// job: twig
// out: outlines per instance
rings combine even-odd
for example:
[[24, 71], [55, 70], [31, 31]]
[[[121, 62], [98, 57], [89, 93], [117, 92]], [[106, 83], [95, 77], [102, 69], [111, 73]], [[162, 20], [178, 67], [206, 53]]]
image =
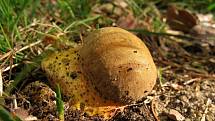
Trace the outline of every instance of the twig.
[[142, 33], [147, 35], [151, 35], [164, 36], [171, 36], [183, 39], [186, 39], [191, 40], [189, 39], [194, 40], [200, 40], [202, 39], [190, 36], [184, 35], [179, 35], [167, 33], [165, 33], [159, 32], [161, 33], [155, 32], [151, 32], [145, 29], [130, 29], [127, 31]]
[[13, 98], [14, 109], [17, 109], [18, 108], [17, 103], [16, 97], [17, 96], [13, 95], [14, 99]]
[[84, 42], [82, 34], [80, 32], [79, 36], [81, 41], [82, 46]]
[[10, 51], [6, 53], [1, 56], [0, 57], [0, 61], [2, 61], [2, 60], [10, 55], [11, 55], [12, 51]]
[[18, 66], [20, 64], [13, 64], [11, 67], [9, 66], [4, 69], [3, 72], [9, 71], [11, 69]]
[[3, 86], [2, 73], [1, 68], [0, 71], [0, 96], [4, 95], [3, 94]]
[[157, 111], [155, 110], [157, 107], [156, 103], [154, 98], [153, 97], [151, 104], [152, 113], [153, 113], [154, 117], [157, 121], [161, 121], [160, 120], [158, 117]]
[[0, 61], [1, 61], [5, 58], [9, 56], [13, 53], [14, 54], [18, 53], [27, 49], [38, 44], [42, 42], [42, 40], [38, 40], [40, 41], [37, 41], [28, 45], [23, 47], [23, 48], [17, 50], [16, 49], [14, 53], [13, 50], [10, 51], [6, 53], [0, 57]]
[[16, 51], [15, 50], [15, 54], [22, 51], [27, 49], [33, 46], [37, 45], [42, 42], [42, 40], [38, 40], [40, 41], [37, 41], [26, 46], [25, 46], [22, 48]]
[[215, 74], [211, 74], [210, 76], [210, 74], [206, 74], [200, 73], [191, 72], [187, 74], [189, 74], [189, 75], [201, 78], [206, 78], [212, 80], [214, 80], [215, 78]]
[[206, 116], [207, 112], [208, 112], [208, 108], [211, 103], [211, 99], [209, 97], [206, 104], [206, 108], [201, 119], [201, 121], [205, 121], [206, 119], [205, 120]]
[[21, 98], [12, 97], [6, 96], [0, 96], [0, 99], [23, 99]]
[[193, 82], [198, 81], [202, 78], [193, 78], [195, 79], [191, 79], [183, 83], [184, 85], [188, 85], [192, 83]]

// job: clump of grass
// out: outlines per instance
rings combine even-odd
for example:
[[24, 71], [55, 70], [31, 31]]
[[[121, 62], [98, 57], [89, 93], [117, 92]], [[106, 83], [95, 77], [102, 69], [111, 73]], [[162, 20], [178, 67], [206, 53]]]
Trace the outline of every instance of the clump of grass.
[[[19, 67], [21, 71], [13, 74], [12, 73], [14, 82], [8, 87], [7, 92], [9, 93], [19, 85], [23, 83], [23, 79], [26, 79], [30, 73], [34, 70], [39, 67], [40, 62], [33, 59], [38, 57], [35, 57], [42, 52], [32, 54], [32, 46], [22, 51], [19, 50], [26, 47], [31, 44], [29, 43], [34, 43], [35, 41], [39, 41], [43, 40], [46, 36], [50, 36], [54, 37], [56, 41], [60, 41], [63, 43], [69, 40], [70, 42], [70, 36], [79, 33], [80, 26], [89, 27], [88, 23], [95, 21], [100, 17], [98, 16], [90, 16], [91, 9], [93, 4], [91, 0], [71, 0], [73, 1], [65, 0], [66, 1], [60, 0], [54, 2], [52, 1], [29, 0], [11, 1], [0, 1], [0, 16], [2, 17], [0, 20], [0, 53], [1, 57], [6, 56], [0, 60], [1, 68], [12, 67], [13, 64], [18, 64], [23, 65], [23, 60], [28, 60], [24, 67]], [[45, 46], [41, 41], [39, 45], [38, 43], [39, 49], [43, 50]], [[29, 4], [32, 3], [33, 5]]]
[[0, 1], [0, 15], [1, 17], [0, 22], [1, 28], [1, 32], [5, 39], [9, 47], [13, 47], [13, 43], [16, 39], [20, 39], [20, 33], [18, 29], [18, 26], [23, 22], [20, 22], [24, 16], [24, 14], [23, 13], [28, 4], [32, 1], [30, 0], [21, 0], [17, 1], [3, 0], [4, 1]]
[[[88, 17], [91, 11], [92, 4], [95, 3], [91, 0], [58, 0], [57, 2], [62, 14], [63, 14], [65, 15], [61, 17], [65, 18], [65, 17], [70, 18], [69, 22], [70, 21], [81, 19], [84, 19]], [[69, 13], [67, 14], [64, 13]]]

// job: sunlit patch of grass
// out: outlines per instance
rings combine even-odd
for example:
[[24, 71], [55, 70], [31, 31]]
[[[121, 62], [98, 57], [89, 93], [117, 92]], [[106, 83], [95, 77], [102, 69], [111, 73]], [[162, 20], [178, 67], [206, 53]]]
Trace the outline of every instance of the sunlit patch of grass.
[[[84, 19], [88, 17], [91, 11], [92, 5], [94, 2], [91, 0], [59, 0], [57, 1], [59, 8], [60, 6], [61, 13], [62, 13], [65, 15], [61, 17], [64, 17], [62, 18], [69, 17], [70, 19], [70, 21], [81, 19]], [[69, 13], [67, 14], [64, 13]]]
[[[0, 59], [1, 69], [3, 70], [15, 64], [18, 64], [17, 68], [19, 68], [20, 72], [14, 72], [12, 78], [14, 81], [8, 88], [6, 92], [10, 93], [12, 90], [17, 89], [17, 87], [20, 83], [24, 83], [23, 80], [29, 77], [33, 70], [40, 67], [40, 61], [36, 58], [40, 58], [40, 54], [45, 50], [46, 46], [51, 46], [49, 45], [44, 45], [43, 40], [46, 41], [45, 38], [49, 36], [54, 39], [54, 43], [58, 43], [60, 42], [65, 44], [69, 41], [74, 41], [71, 36], [77, 36], [80, 32], [80, 28], [90, 28], [90, 24], [100, 18], [100, 16], [90, 16], [92, 6], [95, 1], [93, 2], [90, 0], [71, 0], [73, 1], [65, 0], [51, 1], [47, 0], [43, 1], [37, 0], [20, 0], [18, 1], [0, 1], [0, 17], [1, 15], [0, 24]], [[30, 44], [40, 41], [39, 44], [28, 47]], [[22, 67], [24, 60], [29, 62]], [[3, 75], [11, 75], [4, 72]], [[55, 46], [55, 44], [51, 43], [52, 44]], [[27, 48], [28, 49], [22, 49]]]
[[4, 1], [0, 1], [0, 14], [1, 18], [0, 22], [1, 26], [1, 31], [8, 42], [8, 40], [10, 40], [10, 44], [13, 45], [13, 42], [16, 40], [21, 38], [20, 35], [20, 33], [18, 29], [18, 24], [22, 22], [19, 21], [22, 20], [23, 16], [24, 16], [23, 12], [27, 6], [31, 1], [32, 0], [21, 0], [17, 1], [3, 0]]
[[[141, 9], [143, 8], [139, 7], [145, 4], [144, 2], [139, 0], [140, 1], [126, 0], [126, 2], [127, 2], [129, 6], [132, 10], [134, 14], [135, 16], [136, 14], [136, 16], [141, 14], [143, 10]], [[142, 4], [137, 4], [140, 3]]]

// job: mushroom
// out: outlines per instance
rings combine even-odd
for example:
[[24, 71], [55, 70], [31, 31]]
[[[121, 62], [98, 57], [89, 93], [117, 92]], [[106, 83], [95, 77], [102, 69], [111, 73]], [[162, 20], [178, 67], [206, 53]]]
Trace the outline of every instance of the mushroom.
[[154, 63], [151, 55], [148, 49], [142, 41], [137, 37], [133, 34], [127, 31], [120, 28], [114, 27], [106, 27], [91, 32], [85, 39], [84, 37], [84, 43], [80, 47], [72, 48], [55, 53], [51, 55], [47, 58], [43, 60], [42, 67], [48, 76], [50, 82], [53, 87], [57, 84], [59, 84], [64, 95], [70, 98], [70, 104], [77, 109], [83, 110], [91, 115], [97, 114], [106, 117], [107, 112], [115, 108], [133, 103], [139, 100], [143, 97], [147, 95], [153, 88], [156, 82], [157, 74], [156, 67]]

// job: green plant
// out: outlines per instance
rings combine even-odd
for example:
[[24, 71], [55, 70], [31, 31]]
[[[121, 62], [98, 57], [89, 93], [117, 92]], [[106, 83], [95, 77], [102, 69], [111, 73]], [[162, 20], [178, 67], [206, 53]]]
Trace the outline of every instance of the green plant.
[[20, 118], [15, 115], [11, 115], [5, 108], [0, 105], [0, 120], [3, 121], [22, 121]]
[[61, 86], [57, 85], [56, 89], [55, 93], [56, 91], [56, 102], [58, 114], [60, 121], [64, 121], [64, 104], [61, 96], [61, 92], [60, 87]]

